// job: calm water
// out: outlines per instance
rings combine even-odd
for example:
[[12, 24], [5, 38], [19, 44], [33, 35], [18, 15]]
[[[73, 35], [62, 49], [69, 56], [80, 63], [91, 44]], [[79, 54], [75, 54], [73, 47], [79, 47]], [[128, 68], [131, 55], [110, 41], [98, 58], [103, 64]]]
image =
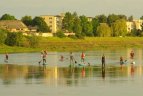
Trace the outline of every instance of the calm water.
[[[9, 62], [7, 63], [4, 62], [4, 54], [0, 54], [0, 92], [1, 96], [138, 96], [136, 95], [141, 96], [143, 93], [142, 88], [143, 90], [143, 49], [114, 49], [110, 50], [103, 50], [91, 51], [85, 52], [86, 56], [86, 62], [91, 64], [91, 66], [81, 67], [69, 67], [69, 53], [65, 52], [48, 52], [47, 63], [46, 67], [40, 66], [39, 67], [38, 61], [42, 60], [41, 59], [40, 53], [27, 53], [9, 54]], [[131, 50], [134, 50], [135, 54], [135, 56], [134, 61], [136, 62], [135, 66], [130, 64], [131, 60], [129, 55]], [[121, 68], [119, 64], [119, 57], [122, 56], [129, 61], [124, 65], [122, 69]], [[103, 53], [105, 54], [106, 58], [106, 68], [104, 69], [101, 68], [101, 60], [100, 60]], [[73, 52], [77, 62], [80, 62], [80, 56], [81, 52]], [[63, 55], [64, 57], [64, 61], [60, 61], [60, 56]]]

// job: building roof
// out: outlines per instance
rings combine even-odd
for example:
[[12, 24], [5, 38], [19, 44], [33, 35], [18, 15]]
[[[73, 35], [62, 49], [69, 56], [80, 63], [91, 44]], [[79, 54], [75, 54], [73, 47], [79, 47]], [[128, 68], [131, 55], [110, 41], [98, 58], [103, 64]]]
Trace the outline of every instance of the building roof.
[[27, 27], [22, 21], [18, 20], [0, 20], [0, 27], [8, 29], [20, 29], [27, 28]]

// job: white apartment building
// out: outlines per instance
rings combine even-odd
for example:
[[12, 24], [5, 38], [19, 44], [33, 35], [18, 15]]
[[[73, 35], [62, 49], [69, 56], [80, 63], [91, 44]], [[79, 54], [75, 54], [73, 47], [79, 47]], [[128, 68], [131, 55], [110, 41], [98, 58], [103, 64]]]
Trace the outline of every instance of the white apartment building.
[[126, 22], [127, 28], [127, 32], [131, 32], [131, 30], [135, 28], [135, 29], [139, 30], [137, 29], [142, 30], [142, 27], [141, 27], [143, 23], [143, 20], [133, 20], [132, 22], [128, 22], [130, 21]]
[[43, 15], [39, 17], [45, 18], [44, 19], [45, 21], [50, 28], [50, 29], [52, 33], [56, 33], [58, 29], [60, 29], [62, 26], [62, 21], [64, 17], [64, 14], [60, 14], [62, 15], [54, 15], [56, 16], [52, 15]]

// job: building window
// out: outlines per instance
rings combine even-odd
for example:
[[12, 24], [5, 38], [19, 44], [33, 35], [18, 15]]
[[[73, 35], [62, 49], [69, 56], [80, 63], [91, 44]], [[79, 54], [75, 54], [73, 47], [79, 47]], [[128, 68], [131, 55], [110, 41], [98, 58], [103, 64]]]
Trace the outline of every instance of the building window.
[[50, 28], [52, 28], [52, 25], [49, 25]]
[[60, 23], [58, 20], [57, 23]]

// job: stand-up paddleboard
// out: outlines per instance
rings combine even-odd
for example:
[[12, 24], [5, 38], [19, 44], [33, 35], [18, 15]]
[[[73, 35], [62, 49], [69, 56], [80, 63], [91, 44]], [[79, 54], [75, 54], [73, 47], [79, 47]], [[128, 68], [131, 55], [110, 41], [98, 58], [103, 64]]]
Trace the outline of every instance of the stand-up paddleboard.
[[90, 66], [90, 63], [82, 62], [75, 62], [75, 63], [77, 67], [81, 67]]
[[119, 63], [122, 64], [135, 64], [135, 61], [130, 61], [129, 63], [126, 59], [125, 61]]
[[127, 64], [128, 63], [126, 59], [125, 61], [121, 61], [120, 64], [122, 65], [123, 64]]
[[135, 61], [132, 61], [131, 64], [135, 64]]
[[87, 66], [87, 65], [83, 63], [79, 63], [78, 66]]

